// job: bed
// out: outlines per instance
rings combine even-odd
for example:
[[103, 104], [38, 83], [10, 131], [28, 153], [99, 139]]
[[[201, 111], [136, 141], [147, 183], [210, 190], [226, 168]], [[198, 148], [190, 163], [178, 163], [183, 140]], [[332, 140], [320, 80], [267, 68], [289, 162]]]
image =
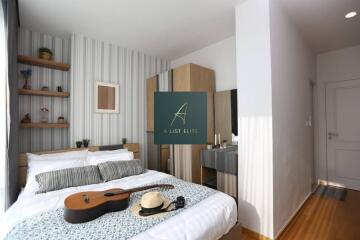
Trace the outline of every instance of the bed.
[[[192, 206], [174, 215], [144, 231], [138, 233], [130, 238], [135, 240], [155, 239], [159, 240], [164, 239], [218, 239], [228, 232], [235, 224], [237, 220], [237, 208], [234, 199], [228, 195], [216, 191]], [[5, 238], [10, 231], [20, 225], [21, 223], [38, 215], [64, 207], [64, 199], [69, 195], [80, 191], [99, 190], [103, 190], [111, 188], [121, 188], [125, 189], [142, 186], [147, 184], [171, 179], [176, 180], [170, 175], [155, 171], [147, 170], [144, 173], [102, 183], [67, 188], [55, 191], [39, 194], [24, 191], [20, 193], [18, 199], [6, 212], [1, 221], [1, 239]], [[106, 214], [101, 217], [105, 220], [108, 216]], [[116, 229], [116, 231], [121, 231], [121, 229]], [[53, 235], [51, 238], [56, 239]], [[88, 239], [85, 235], [84, 239]], [[93, 239], [98, 237], [91, 237]]]

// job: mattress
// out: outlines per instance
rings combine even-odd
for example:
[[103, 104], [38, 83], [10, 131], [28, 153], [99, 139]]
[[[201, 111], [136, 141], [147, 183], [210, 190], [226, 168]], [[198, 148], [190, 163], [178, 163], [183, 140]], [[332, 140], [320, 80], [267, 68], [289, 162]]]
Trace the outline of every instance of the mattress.
[[[218, 239], [229, 231], [235, 224], [237, 220], [237, 209], [236, 204], [233, 198], [221, 192], [217, 192], [193, 206], [141, 233], [132, 238], [137, 240], [154, 239], [160, 240], [177, 239], [202, 239], [207, 240]], [[1, 227], [0, 237], [2, 240], [11, 229], [26, 218], [51, 210], [63, 207], [64, 199], [70, 194], [81, 191], [96, 190], [103, 190], [111, 188], [121, 188], [126, 189], [140, 186], [169, 177], [167, 174], [149, 170], [145, 173], [140, 175], [128, 177], [104, 183], [68, 188], [43, 194], [28, 194], [24, 191], [19, 195], [18, 199], [6, 212], [0, 221]]]

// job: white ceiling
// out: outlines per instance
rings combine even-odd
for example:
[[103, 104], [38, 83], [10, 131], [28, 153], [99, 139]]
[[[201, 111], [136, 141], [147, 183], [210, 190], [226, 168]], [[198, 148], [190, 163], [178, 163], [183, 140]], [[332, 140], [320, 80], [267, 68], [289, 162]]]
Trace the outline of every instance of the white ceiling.
[[[290, 15], [298, 26], [304, 37], [313, 49], [318, 53], [344, 48], [360, 44], [360, 0], [281, 0]], [[357, 11], [358, 15], [351, 19], [345, 19], [345, 14], [351, 11]]]
[[43, 0], [19, 0], [20, 22], [22, 27], [62, 37], [68, 37], [71, 32], [81, 33], [90, 37], [115, 43], [121, 46], [137, 50], [171, 60], [231, 36], [235, 34], [235, 7], [240, 0], [59, 0], [55, 1]]
[[[91, 37], [115, 43], [121, 46], [133, 49], [172, 60], [231, 36], [235, 34], [235, 12], [234, 7], [244, 0], [56, 0], [19, 0], [20, 21], [22, 27], [62, 37], [68, 37], [71, 32], [81, 33]], [[319, 53], [360, 44], [360, 0], [281, 0], [287, 11], [297, 25], [312, 48]], [[344, 15], [348, 12], [354, 10], [358, 12], [357, 16], [351, 19], [345, 19]]]

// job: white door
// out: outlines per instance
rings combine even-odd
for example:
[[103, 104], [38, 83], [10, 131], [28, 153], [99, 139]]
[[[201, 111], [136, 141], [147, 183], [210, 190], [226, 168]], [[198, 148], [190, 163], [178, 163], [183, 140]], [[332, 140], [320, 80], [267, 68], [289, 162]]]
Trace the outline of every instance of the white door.
[[326, 96], [327, 152], [328, 174], [328, 180], [330, 184], [341, 186], [352, 189], [360, 190], [360, 79], [358, 80], [344, 81], [335, 83], [331, 83], [326, 86]]

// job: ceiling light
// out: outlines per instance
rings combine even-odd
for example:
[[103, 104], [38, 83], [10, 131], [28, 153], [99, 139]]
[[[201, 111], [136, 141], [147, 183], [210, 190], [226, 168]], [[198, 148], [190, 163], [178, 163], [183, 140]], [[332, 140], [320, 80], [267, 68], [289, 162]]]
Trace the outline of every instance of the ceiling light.
[[353, 11], [348, 13], [345, 15], [346, 16], [344, 17], [348, 19], [353, 17], [357, 15], [357, 12]]

